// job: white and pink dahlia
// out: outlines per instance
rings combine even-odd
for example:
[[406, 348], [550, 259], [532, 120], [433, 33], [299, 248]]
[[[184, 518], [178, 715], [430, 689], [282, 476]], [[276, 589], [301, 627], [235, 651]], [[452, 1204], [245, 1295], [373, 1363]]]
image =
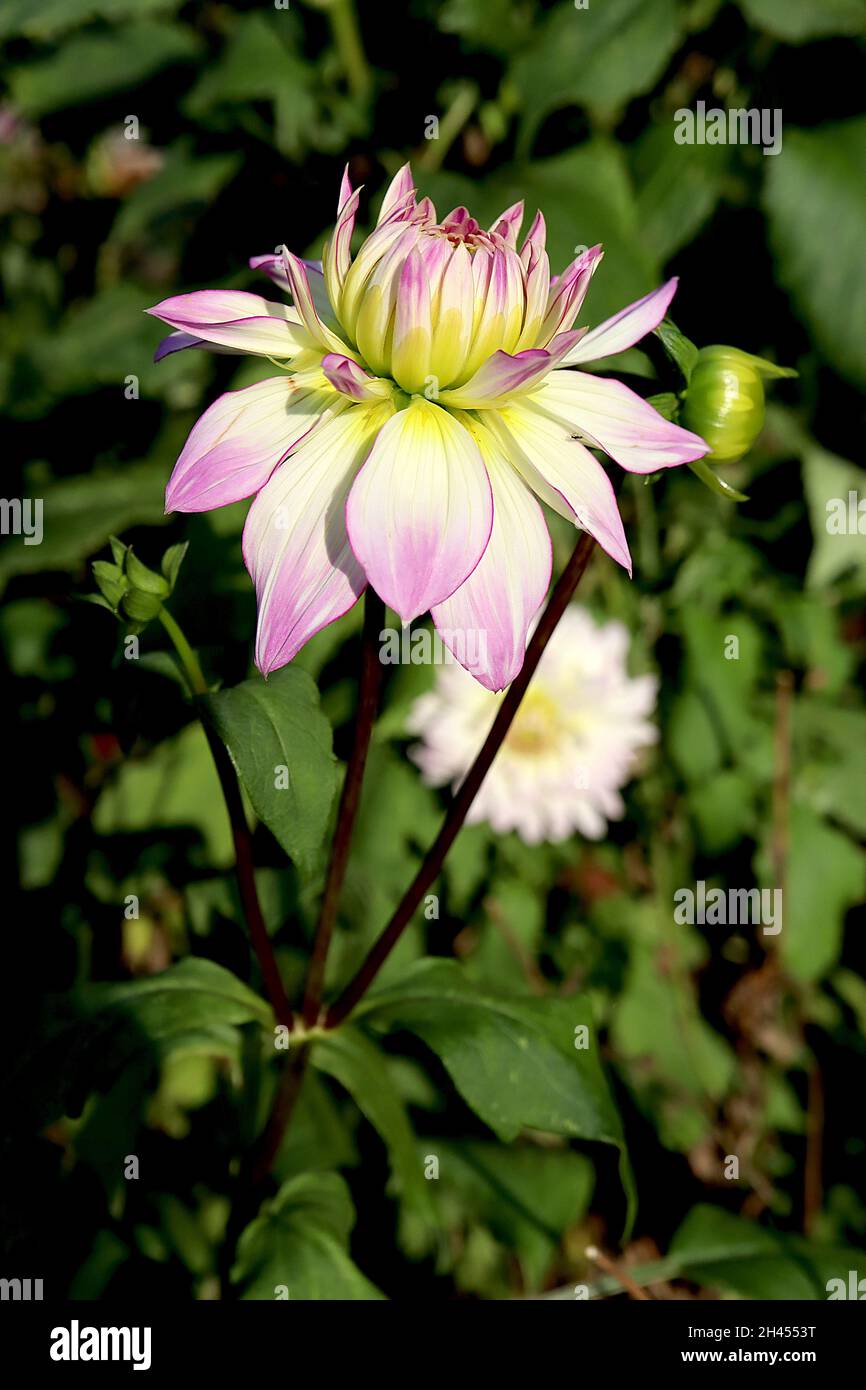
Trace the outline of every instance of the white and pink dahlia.
[[460, 206], [439, 222], [428, 198], [418, 201], [407, 164], [388, 187], [376, 226], [352, 261], [350, 243], [360, 196], [344, 174], [337, 221], [320, 266], [285, 250], [251, 260], [292, 298], [289, 304], [238, 291], [199, 291], [166, 299], [150, 311], [174, 328], [156, 357], [191, 346], [266, 356], [280, 374], [219, 398], [194, 425], [167, 488], [167, 509], [195, 513], [255, 495], [245, 526], [243, 551], [258, 597], [257, 665], [265, 674], [289, 662], [314, 633], [346, 613], [369, 583], [405, 624], [429, 610], [446, 643], [453, 632], [484, 632], [485, 662], [473, 674], [492, 691], [508, 685], [523, 663], [528, 628], [546, 594], [551, 574], [551, 545], [539, 500], [593, 536], [630, 573], [630, 556], [612, 486], [591, 448], [600, 449], [629, 471], [646, 473], [695, 459], [708, 451], [703, 439], [665, 420], [623, 384], [570, 369], [630, 347], [661, 322], [676, 288], [674, 279], [591, 331], [572, 328], [603, 251], [596, 245], [551, 281], [541, 212], [518, 249], [523, 204], [508, 208], [487, 232]]
[[[658, 739], [652, 718], [658, 685], [653, 675], [630, 677], [627, 668], [629, 639], [627, 629], [616, 620], [599, 626], [585, 609], [572, 605], [566, 610], [545, 649], [531, 683], [466, 819], [468, 823], [488, 822], [498, 833], [516, 831], [527, 844], [563, 840], [575, 832], [595, 841], [603, 836], [608, 822], [625, 814], [620, 789], [634, 772], [641, 750]], [[417, 700], [410, 711], [408, 730], [423, 740], [409, 751], [429, 786], [451, 785], [456, 791], [482, 745], [504, 697], [484, 690], [460, 666], [448, 665], [439, 669], [434, 689]]]

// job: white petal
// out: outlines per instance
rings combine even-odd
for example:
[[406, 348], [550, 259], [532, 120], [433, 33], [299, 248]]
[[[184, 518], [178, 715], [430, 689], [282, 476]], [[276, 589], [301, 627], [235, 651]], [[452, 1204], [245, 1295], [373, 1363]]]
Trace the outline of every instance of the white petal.
[[448, 600], [434, 607], [431, 613], [441, 638], [454, 656], [489, 690], [501, 690], [513, 680], [523, 665], [528, 629], [547, 592], [551, 571], [551, 542], [541, 509], [530, 491], [513, 468], [495, 439], [482, 425], [471, 428], [487, 468], [493, 496], [494, 519], [489, 543], [476, 568]]
[[365, 586], [365, 576], [349, 545], [344, 519], [345, 501], [360, 466], [391, 407], [385, 405], [348, 407], [342, 414], [320, 427], [277, 471], [257, 496], [248, 515], [243, 538], [244, 560], [256, 586], [259, 611], [255, 662], [265, 674], [286, 664], [313, 634], [351, 608]]
[[582, 444], [571, 437], [567, 428], [549, 418], [530, 403], [519, 402], [507, 407], [501, 412], [490, 411], [484, 420], [494, 432], [507, 455], [535, 493], [554, 510], [592, 534], [603, 548], [631, 573], [631, 560], [613, 488], [602, 466]]
[[399, 412], [383, 428], [351, 491], [345, 517], [353, 549], [376, 592], [407, 622], [448, 598], [475, 568], [488, 543], [492, 522], [491, 486], [476, 442], [463, 426], [445, 410], [417, 396], [406, 409]]

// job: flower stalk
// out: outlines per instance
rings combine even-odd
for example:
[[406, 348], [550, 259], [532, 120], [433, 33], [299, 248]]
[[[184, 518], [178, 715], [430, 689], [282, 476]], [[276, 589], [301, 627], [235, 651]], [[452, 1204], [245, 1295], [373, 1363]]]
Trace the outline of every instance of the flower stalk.
[[[236, 874], [242, 907], [269, 1001], [279, 1022], [291, 1029], [294, 1018], [269, 938], [256, 887], [251, 837], [238, 781], [227, 750], [203, 719], [203, 726], [215, 765], [229, 817], [236, 861]], [[188, 680], [194, 698], [198, 701], [211, 692], [196, 655], [179, 625], [163, 606], [159, 611], [158, 617], [174, 646]]]
[[381, 665], [378, 648], [379, 635], [384, 621], [384, 604], [375, 592], [368, 587], [365, 597], [361, 668], [354, 741], [341, 793], [336, 828], [318, 925], [308, 971], [302, 1015], [308, 1027], [315, 1025], [319, 1011], [327, 958], [336, 920], [340, 895], [344, 879], [376, 712], [381, 681]]
[[353, 978], [327, 1012], [326, 1026], [333, 1029], [343, 1022], [367, 991], [408, 924], [427, 890], [438, 877], [447, 854], [464, 822], [477, 793], [510, 727], [545, 648], [586, 569], [594, 544], [593, 536], [583, 533], [547, 604], [528, 646], [522, 668], [508, 689], [485, 742], [451, 803], [436, 839], [388, 924]]

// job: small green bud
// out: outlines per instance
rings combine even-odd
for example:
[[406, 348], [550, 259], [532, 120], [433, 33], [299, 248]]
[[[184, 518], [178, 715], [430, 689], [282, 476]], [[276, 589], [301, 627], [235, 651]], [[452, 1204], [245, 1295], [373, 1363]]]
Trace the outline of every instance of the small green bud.
[[164, 576], [151, 570], [138, 559], [130, 547], [126, 556], [126, 575], [132, 588], [147, 594], [162, 598], [168, 597], [171, 590], [169, 583]]
[[145, 624], [158, 616], [163, 605], [173, 591], [188, 543], [170, 546], [161, 559], [161, 573], [148, 568], [130, 548], [114, 537], [110, 537], [110, 543], [115, 563], [96, 561], [93, 565], [93, 574], [101, 594], [89, 596], [91, 601], [111, 609], [117, 617], [130, 619], [136, 630], [140, 630]]
[[101, 593], [112, 609], [116, 610], [128, 587], [126, 579], [120, 566], [104, 561], [95, 561], [92, 566], [94, 578]]
[[163, 603], [163, 597], [155, 594], [148, 593], [140, 589], [132, 588], [125, 595], [122, 601], [122, 612], [136, 623], [143, 624], [158, 616]]
[[711, 447], [706, 459], [716, 463], [730, 463], [742, 458], [751, 448], [763, 427], [765, 411], [764, 377], [796, 377], [795, 370], [781, 367], [731, 346], [713, 345], [701, 348], [691, 373], [681, 416], [681, 424], [703, 437]]

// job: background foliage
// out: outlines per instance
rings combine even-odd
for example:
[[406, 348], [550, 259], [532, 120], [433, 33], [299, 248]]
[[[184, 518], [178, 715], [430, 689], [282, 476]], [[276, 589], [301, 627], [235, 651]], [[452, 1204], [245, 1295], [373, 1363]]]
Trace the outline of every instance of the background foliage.
[[[587, 9], [525, 0], [413, 0], [404, 10], [361, 4], [359, 49], [345, 6], [126, 0], [2, 0], [0, 20], [7, 88], [0, 116], [4, 494], [45, 498], [44, 543], [7, 538], [0, 560], [4, 678], [22, 727], [6, 739], [3, 770], [19, 829], [2, 840], [7, 882], [19, 886], [5, 929], [3, 1273], [46, 1273], [46, 1297], [216, 1297], [232, 1164], [253, 1139], [273, 1084], [268, 1029], [231, 876], [231, 839], [206, 746], [158, 627], [142, 633], [140, 661], [124, 660], [121, 632], [104, 611], [79, 601], [115, 533], [153, 565], [170, 542], [191, 541], [171, 607], [226, 690], [214, 697], [227, 724], [249, 668], [255, 604], [239, 551], [244, 504], [189, 519], [163, 516], [163, 486], [190, 425], [216, 392], [272, 370], [195, 352], [152, 366], [159, 328], [140, 311], [167, 294], [204, 286], [260, 288], [245, 262], [281, 242], [314, 255], [332, 218], [343, 161], [372, 198], [406, 157], [440, 208], [465, 201], [483, 222], [521, 195], [546, 213], [554, 269], [599, 239], [608, 253], [587, 301], [593, 323], [678, 272], [677, 323], [698, 343], [729, 342], [799, 368], [799, 381], [778, 385], [758, 447], [726, 475], [751, 498], [735, 510], [682, 469], [620, 495], [637, 567], [634, 582], [596, 556], [580, 598], [633, 630], [635, 669], [660, 672], [660, 739], [607, 842], [531, 849], [479, 827], [462, 832], [440, 884], [441, 918], [414, 924], [355, 1023], [320, 1046], [276, 1169], [280, 1189], [241, 1238], [230, 1280], [242, 1296], [448, 1298], [537, 1294], [587, 1281], [611, 1294], [582, 1256], [590, 1239], [615, 1249], [625, 1229], [630, 1158], [639, 1207], [624, 1258], [663, 1289], [770, 1298], [824, 1297], [825, 1281], [857, 1267], [866, 1233], [863, 1175], [866, 1066], [864, 598], [866, 538], [827, 533], [826, 501], [863, 489], [866, 229], [863, 0], [592, 0]], [[257, 804], [259, 885], [286, 979], [299, 990], [322, 876], [321, 842], [339, 772], [351, 738], [359, 614], [318, 636], [271, 690], [286, 728], [321, 695], [301, 828]], [[386, 918], [437, 826], [438, 803], [405, 757], [404, 713], [433, 672], [406, 666], [389, 673], [329, 983], [345, 981]], [[674, 924], [673, 892], [700, 879], [722, 888], [785, 885], [783, 932]], [[674, 144], [673, 111], [696, 103], [780, 109], [784, 150]], [[597, 1027], [606, 1078], [568, 1042], [582, 1021]], [[648, 359], [634, 351], [619, 366], [647, 375]], [[143, 1176], [125, 1181], [124, 1156], [135, 1153]], [[138, 142], [122, 138], [128, 115], [141, 122]], [[440, 1159], [439, 1181], [423, 1180], [428, 1155]], [[740, 660], [724, 659], [726, 636], [739, 637]], [[423, 138], [428, 115], [440, 117], [439, 140]], [[740, 1157], [739, 1180], [723, 1176], [728, 1154]]]

